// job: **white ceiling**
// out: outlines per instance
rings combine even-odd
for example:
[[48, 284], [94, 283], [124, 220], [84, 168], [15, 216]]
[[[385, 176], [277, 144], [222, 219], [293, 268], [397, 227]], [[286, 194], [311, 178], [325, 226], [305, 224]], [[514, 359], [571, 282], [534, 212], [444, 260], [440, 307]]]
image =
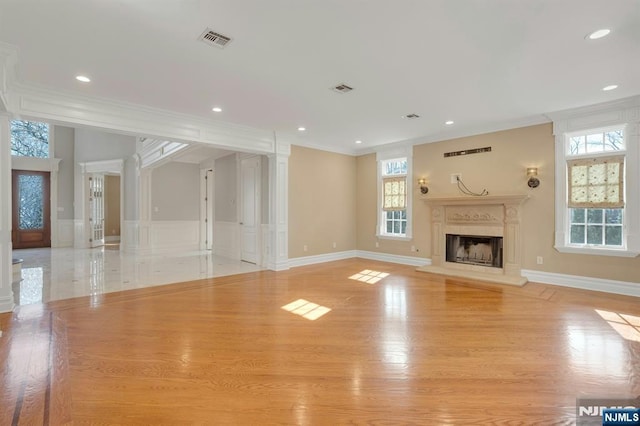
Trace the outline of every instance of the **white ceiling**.
[[[181, 0], [1, 0], [0, 5], [0, 41], [19, 47], [19, 81], [57, 90], [139, 104], [292, 135], [294, 143], [345, 152], [363, 152], [377, 145], [406, 140], [429, 141], [470, 133], [545, 121], [544, 113], [593, 104], [640, 94], [640, 2], [636, 0], [465, 0]], [[197, 40], [206, 27], [233, 38], [225, 50], [210, 46]], [[598, 28], [611, 28], [609, 37], [588, 42], [584, 36]], [[339, 94], [328, 89], [342, 82], [355, 88], [350, 94]], [[85, 85], [74, 80], [77, 74], [90, 75], [92, 82]], [[620, 87], [607, 93], [600, 89], [611, 83]], [[401, 117], [412, 112], [422, 117], [412, 121]], [[211, 112], [213, 105], [223, 107], [222, 113]], [[308, 129], [304, 134], [295, 130], [301, 125]], [[445, 126], [445, 120], [455, 120], [455, 125]]]

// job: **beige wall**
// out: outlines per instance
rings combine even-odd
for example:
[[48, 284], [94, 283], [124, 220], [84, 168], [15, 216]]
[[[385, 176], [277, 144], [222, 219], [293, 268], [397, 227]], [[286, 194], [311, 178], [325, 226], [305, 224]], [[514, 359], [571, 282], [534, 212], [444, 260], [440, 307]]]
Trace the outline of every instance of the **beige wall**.
[[[554, 140], [551, 123], [415, 146], [413, 162], [414, 172], [413, 181], [423, 176], [427, 179], [430, 190], [428, 196], [438, 197], [459, 195], [456, 184], [450, 184], [450, 174], [461, 173], [464, 183], [472, 190], [477, 192], [486, 188], [491, 195], [516, 194], [530, 194], [523, 211], [523, 268], [531, 270], [633, 282], [640, 282], [640, 257], [632, 258], [567, 254], [561, 254], [554, 249]], [[430, 217], [426, 204], [415, 189], [413, 210], [414, 240], [410, 242], [379, 241], [380, 248], [375, 248], [376, 204], [376, 166], [375, 155], [365, 155], [357, 158], [357, 231], [357, 250], [379, 251], [393, 254], [410, 255], [431, 258], [429, 225]], [[539, 167], [540, 188], [532, 190], [527, 187], [525, 169], [529, 166]], [[485, 147], [492, 147], [492, 152], [444, 158], [445, 152]], [[542, 256], [544, 263], [540, 266], [536, 262], [536, 256]], [[411, 244], [420, 250], [417, 254], [410, 251]]]
[[120, 176], [114, 176], [106, 175], [105, 178], [105, 231], [104, 229], [105, 236], [120, 236]]
[[[337, 252], [356, 249], [356, 242], [356, 158], [352, 156], [326, 152], [297, 146], [293, 146], [289, 160], [289, 257], [293, 258]], [[306, 244], [307, 252], [303, 251]], [[335, 241], [336, 247], [332, 248]]]

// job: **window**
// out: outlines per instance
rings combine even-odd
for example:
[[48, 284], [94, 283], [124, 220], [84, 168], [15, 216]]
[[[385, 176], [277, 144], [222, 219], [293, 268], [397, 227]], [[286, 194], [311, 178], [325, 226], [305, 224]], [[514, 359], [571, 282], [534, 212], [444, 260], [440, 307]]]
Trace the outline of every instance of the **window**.
[[608, 129], [610, 130], [594, 131], [568, 136], [566, 161], [567, 173], [567, 199], [569, 235], [568, 245], [587, 248], [592, 247], [621, 249], [625, 247], [624, 224], [625, 209], [624, 204], [624, 166], [626, 150], [623, 129]]
[[404, 238], [408, 237], [408, 214], [407, 216], [409, 198], [408, 195], [408, 161], [406, 157], [380, 161], [381, 193], [381, 204], [379, 236], [396, 237]]
[[640, 251], [640, 96], [623, 100], [548, 114], [553, 120], [555, 140], [555, 174], [556, 180], [555, 203], [555, 249], [563, 253], [569, 253], [627, 257], [636, 257]]
[[47, 123], [16, 120], [11, 121], [11, 155], [14, 156], [44, 158], [50, 158], [49, 127]]

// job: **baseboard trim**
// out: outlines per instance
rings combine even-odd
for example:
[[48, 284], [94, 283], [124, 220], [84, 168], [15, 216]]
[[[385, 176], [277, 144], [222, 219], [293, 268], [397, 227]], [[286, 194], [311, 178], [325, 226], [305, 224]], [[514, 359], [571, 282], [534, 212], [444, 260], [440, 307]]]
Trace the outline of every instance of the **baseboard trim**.
[[[545, 272], [523, 269], [520, 274], [529, 281], [572, 288], [595, 291], [628, 296], [640, 297], [640, 283], [627, 282], [588, 277]], [[432, 259], [358, 250], [347, 251], [289, 259], [288, 264], [291, 268], [328, 262], [347, 259], [357, 257], [367, 259], [414, 266], [430, 266]]]
[[0, 313], [6, 313], [11, 312], [14, 310], [15, 306], [14, 304], [12, 292], [10, 296], [8, 296], [0, 298]]
[[347, 251], [337, 252], [318, 255], [295, 258], [290, 258], [288, 263], [290, 268], [310, 265], [334, 261], [347, 259], [357, 257], [357, 250], [351, 250]]
[[407, 265], [414, 266], [426, 266], [431, 265], [431, 259], [417, 257], [397, 255], [392, 254], [375, 252], [357, 250], [356, 252], [358, 257], [371, 260], [375, 260]]
[[522, 270], [521, 272], [529, 281], [567, 287], [629, 296], [640, 297], [640, 283], [627, 282], [589, 277], [562, 274], [545, 272], [530, 270]]
[[357, 257], [367, 259], [414, 266], [423, 266], [431, 264], [431, 260], [426, 258], [413, 257], [366, 251], [352, 250], [330, 253], [319, 255], [302, 257], [289, 259], [289, 267], [296, 267], [341, 260]]

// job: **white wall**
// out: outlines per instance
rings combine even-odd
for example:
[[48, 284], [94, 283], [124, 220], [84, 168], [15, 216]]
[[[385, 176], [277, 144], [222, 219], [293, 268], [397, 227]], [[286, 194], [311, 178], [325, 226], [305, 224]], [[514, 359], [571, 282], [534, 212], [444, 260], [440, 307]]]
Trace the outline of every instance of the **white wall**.
[[61, 160], [59, 164], [58, 177], [58, 189], [57, 206], [52, 207], [57, 208], [59, 220], [72, 220], [74, 217], [74, 156], [74, 140], [75, 136], [73, 128], [58, 126], [54, 126], [54, 157]]
[[237, 201], [238, 185], [237, 178], [238, 170], [236, 153], [228, 156], [215, 160], [215, 188], [214, 192], [215, 202], [215, 220], [223, 222], [237, 222]]

